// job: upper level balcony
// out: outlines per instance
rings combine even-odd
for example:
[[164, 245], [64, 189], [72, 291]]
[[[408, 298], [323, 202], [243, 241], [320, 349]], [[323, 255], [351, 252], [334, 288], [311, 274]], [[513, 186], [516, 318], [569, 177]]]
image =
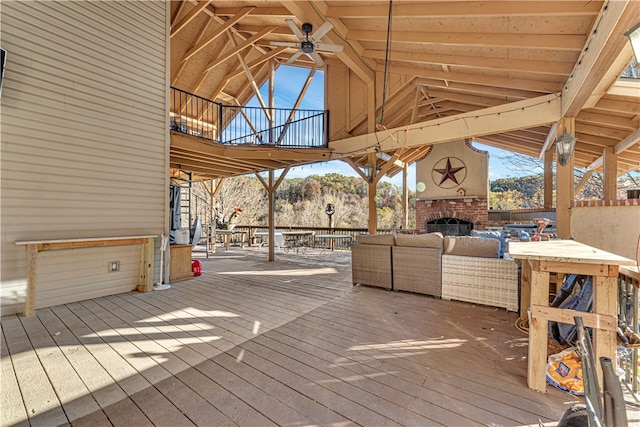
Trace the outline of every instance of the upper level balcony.
[[326, 148], [328, 144], [327, 128], [329, 115], [327, 110], [313, 110], [253, 107], [247, 106], [231, 106], [212, 101], [172, 87], [171, 91], [170, 122], [171, 130], [209, 140], [220, 144], [240, 146], [268, 146], [282, 148]]

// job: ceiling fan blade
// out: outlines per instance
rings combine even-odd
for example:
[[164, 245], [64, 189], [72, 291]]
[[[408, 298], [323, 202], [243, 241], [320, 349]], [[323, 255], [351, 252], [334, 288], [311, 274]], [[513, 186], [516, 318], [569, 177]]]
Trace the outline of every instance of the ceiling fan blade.
[[300, 57], [303, 53], [301, 50], [297, 50], [286, 62], [286, 64], [290, 64], [292, 63]]
[[316, 43], [315, 46], [316, 49], [325, 51], [334, 52], [338, 53], [343, 51], [343, 46], [341, 45], [330, 44], [320, 43]]
[[324, 66], [324, 62], [320, 56], [317, 52], [314, 51], [308, 54], [307, 54], [315, 63], [318, 67], [320, 67]]
[[325, 21], [312, 35], [311, 39], [315, 41], [319, 40], [320, 39], [325, 35], [333, 28], [333, 23], [332, 25], [329, 21]]
[[305, 39], [305, 36], [297, 26], [293, 20], [289, 18], [285, 19], [285, 21], [291, 30], [301, 41]]
[[272, 46], [294, 47], [298, 48], [300, 47], [300, 43], [288, 42], [275, 41], [271, 41], [270, 44]]

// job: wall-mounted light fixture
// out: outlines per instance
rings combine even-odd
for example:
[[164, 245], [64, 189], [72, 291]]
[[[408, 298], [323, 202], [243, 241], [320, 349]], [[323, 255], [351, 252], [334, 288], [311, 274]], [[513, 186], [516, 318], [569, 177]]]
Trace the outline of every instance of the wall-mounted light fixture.
[[565, 128], [565, 133], [560, 136], [556, 141], [557, 156], [557, 160], [560, 165], [564, 166], [568, 163], [570, 158], [573, 154], [575, 146], [576, 140], [575, 136], [568, 133]]
[[626, 35], [630, 40], [631, 45], [636, 59], [636, 62], [640, 62], [640, 22], [638, 22], [625, 33], [625, 37]]

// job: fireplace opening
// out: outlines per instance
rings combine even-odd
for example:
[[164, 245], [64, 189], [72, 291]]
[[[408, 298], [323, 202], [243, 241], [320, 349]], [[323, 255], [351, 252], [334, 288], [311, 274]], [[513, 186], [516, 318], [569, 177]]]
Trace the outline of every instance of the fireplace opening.
[[442, 218], [426, 222], [426, 226], [427, 232], [439, 232], [446, 236], [465, 236], [470, 235], [473, 228], [473, 223], [464, 219], [454, 218]]

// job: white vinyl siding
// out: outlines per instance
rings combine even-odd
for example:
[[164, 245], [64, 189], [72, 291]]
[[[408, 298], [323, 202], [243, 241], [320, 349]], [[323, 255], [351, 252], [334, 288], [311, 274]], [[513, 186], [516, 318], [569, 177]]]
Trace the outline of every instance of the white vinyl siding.
[[[154, 234], [165, 233], [168, 164], [167, 97], [167, 4], [163, 1], [1, 1], [0, 6], [0, 46], [7, 50], [7, 63], [0, 105], [1, 227], [0, 295], [3, 315], [22, 311], [27, 271], [25, 246], [15, 246], [14, 241]], [[42, 252], [39, 256], [37, 307], [134, 289], [137, 283], [140, 245]], [[122, 266], [136, 266], [135, 274], [107, 273], [106, 262], [119, 253]], [[58, 265], [71, 268], [51, 269], [47, 262], [53, 258]], [[159, 267], [159, 237], [156, 241], [156, 272]]]
[[[123, 246], [113, 246], [105, 248], [90, 248], [46, 251], [39, 254], [38, 274], [48, 279], [39, 283], [36, 304], [36, 309], [106, 295], [128, 292], [134, 290], [138, 280], [140, 269], [139, 264], [141, 245], [127, 245]], [[119, 271], [109, 272], [110, 261], [119, 261]]]

